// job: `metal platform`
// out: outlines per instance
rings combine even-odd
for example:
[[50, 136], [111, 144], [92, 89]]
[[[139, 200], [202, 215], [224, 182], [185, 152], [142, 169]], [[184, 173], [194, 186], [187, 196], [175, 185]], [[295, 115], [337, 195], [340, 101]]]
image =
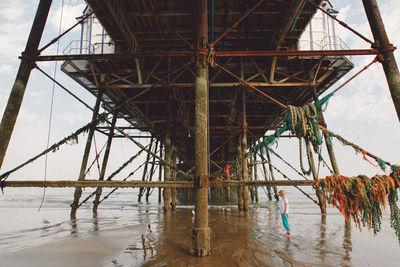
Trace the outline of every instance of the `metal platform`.
[[[100, 87], [106, 89], [102, 100], [104, 108], [110, 112], [119, 106], [121, 116], [128, 121], [137, 129], [150, 132], [154, 136], [161, 139], [169, 130], [173, 145], [178, 148], [179, 158], [185, 161], [194, 161], [194, 94], [195, 78], [194, 53], [192, 49], [194, 45], [193, 22], [196, 14], [191, 1], [110, 1], [90, 0], [86, 1], [115, 43], [116, 55], [98, 55], [85, 59], [74, 59], [65, 61], [62, 70], [96, 97]], [[215, 58], [219, 64], [255, 87], [286, 105], [303, 105], [321, 94], [354, 67], [346, 56], [331, 55], [321, 56], [252, 56], [245, 53], [238, 55], [236, 51], [294, 51], [300, 36], [317, 9], [305, 1], [276, 1], [216, 1], [213, 11], [209, 0], [208, 20], [209, 44], [215, 43], [212, 49], [221, 55]], [[227, 140], [239, 134], [242, 128], [240, 121], [242, 90], [247, 90], [245, 101], [249, 145], [270, 130], [279, 126], [285, 109], [256, 92], [231, 75], [218, 68], [209, 67], [209, 152], [228, 144]], [[215, 41], [248, 11], [256, 6], [255, 10], [219, 41]], [[215, 153], [210, 159], [217, 160], [221, 159], [221, 154]]]

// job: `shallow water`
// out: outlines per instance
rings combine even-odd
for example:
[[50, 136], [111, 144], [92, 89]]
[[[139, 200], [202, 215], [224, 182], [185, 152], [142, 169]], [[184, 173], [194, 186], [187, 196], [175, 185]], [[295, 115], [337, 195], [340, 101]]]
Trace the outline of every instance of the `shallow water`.
[[[289, 219], [292, 229], [292, 238], [288, 241], [283, 235], [285, 231], [282, 225], [277, 202], [267, 200], [263, 191], [259, 190], [260, 200], [259, 204], [253, 203], [251, 211], [244, 217], [238, 216], [236, 205], [210, 206], [209, 213], [209, 225], [212, 231], [211, 237], [212, 257], [196, 258], [189, 255], [192, 240], [190, 235], [193, 227], [193, 206], [181, 206], [175, 211], [165, 215], [153, 192], [150, 203], [137, 203], [137, 190], [121, 190], [100, 205], [99, 218], [95, 219], [91, 216], [91, 202], [83, 206], [78, 210], [78, 219], [75, 223], [69, 220], [69, 205], [72, 198], [73, 190], [47, 189], [43, 208], [38, 212], [43, 189], [28, 189], [6, 188], [5, 194], [0, 197], [0, 255], [62, 240], [89, 237], [94, 234], [108, 230], [114, 231], [122, 229], [126, 231], [136, 231], [124, 249], [105, 262], [103, 266], [328, 266], [399, 266], [399, 245], [388, 220], [388, 214], [384, 214], [382, 230], [376, 237], [365, 229], [361, 232], [352, 224], [346, 224], [342, 216], [334, 209], [329, 209], [327, 216], [320, 216], [318, 207], [293, 188], [287, 188], [290, 205], [290, 215]], [[142, 226], [141, 230], [128, 230], [133, 226]]]

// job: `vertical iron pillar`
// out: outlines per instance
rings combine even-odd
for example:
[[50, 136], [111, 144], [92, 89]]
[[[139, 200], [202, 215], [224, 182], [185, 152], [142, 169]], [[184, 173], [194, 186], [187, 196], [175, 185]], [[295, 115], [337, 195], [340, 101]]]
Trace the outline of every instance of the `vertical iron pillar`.
[[[241, 154], [242, 164], [242, 170], [243, 180], [245, 181], [249, 180], [248, 160], [247, 157], [247, 129], [246, 108], [246, 91], [244, 88], [242, 91], [242, 143], [241, 141], [242, 146], [241, 150], [242, 156]], [[249, 206], [249, 191], [248, 186], [244, 186], [243, 189], [243, 206], [244, 212], [245, 212], [249, 211], [250, 207]]]
[[208, 129], [208, 65], [205, 54], [200, 54], [201, 51], [206, 51], [208, 44], [207, 15], [207, 0], [194, 0], [193, 14], [195, 27], [196, 68], [195, 89], [195, 175], [194, 179], [195, 201], [195, 216], [193, 234], [193, 254], [197, 256], [206, 256], [210, 254], [210, 234], [211, 230], [208, 226], [208, 151], [208, 141], [207, 137]]
[[[91, 148], [92, 139], [95, 131], [96, 125], [92, 125], [89, 131], [85, 148], [83, 157], [79, 176], [78, 181], [82, 181], [85, 179], [86, 169], [89, 157], [89, 153]], [[73, 220], [77, 219], [76, 218], [76, 212], [78, 208], [79, 202], [79, 200], [82, 194], [82, 189], [83, 188], [79, 187], [75, 189], [74, 196], [74, 200], [72, 204], [71, 205], [71, 209], [70, 218]], [[101, 100], [103, 94], [103, 90], [99, 90], [99, 91], [96, 102], [93, 112], [92, 119], [92, 123], [96, 121], [98, 114], [100, 106]]]
[[[177, 203], [176, 198], [177, 194], [177, 190], [176, 188], [172, 188], [171, 191], [171, 207], [173, 211], [176, 210]], [[174, 145], [172, 148], [172, 166], [177, 167], [177, 149]], [[173, 181], [177, 181], [177, 172], [175, 168], [173, 171], [172, 169], [172, 179]]]
[[[270, 156], [268, 149], [266, 149], [267, 158], [269, 166], [269, 168], [271, 176], [271, 180], [274, 181], [275, 181], [275, 178], [273, 169]], [[277, 202], [279, 200], [279, 196], [277, 186], [275, 185], [273, 185], [274, 196]], [[263, 161], [263, 156], [262, 159]]]
[[393, 47], [390, 43], [387, 35], [385, 29], [384, 24], [377, 5], [376, 0], [362, 0], [364, 7], [376, 45], [380, 51], [383, 57], [381, 61], [386, 77], [392, 98], [397, 114], [399, 120], [400, 122], [400, 75], [395, 59], [393, 52]]
[[[307, 149], [307, 156], [309, 163], [309, 165], [312, 171], [313, 179], [316, 180], [318, 179], [318, 174], [316, 169], [315, 164], [313, 157], [312, 150], [311, 152], [310, 144], [309, 140], [305, 138], [305, 141]], [[322, 195], [321, 189], [320, 191], [317, 187], [316, 192], [316, 193], [318, 200], [318, 204], [320, 208], [322, 214], [326, 214], [326, 207], [323, 194]], [[301, 142], [302, 142], [302, 140], [298, 140]]]
[[52, 0], [40, 0], [37, 11], [32, 26], [24, 52], [22, 54], [22, 58], [19, 69], [8, 100], [2, 119], [0, 126], [0, 170], [2, 165], [5, 155], [15, 124], [21, 105], [31, 71], [34, 66], [34, 60], [38, 53], [38, 49], [48, 15]]
[[[335, 153], [334, 152], [332, 143], [329, 134], [325, 132], [323, 132], [324, 137], [326, 144], [327, 149], [330, 159], [334, 174], [338, 175], [340, 174], [336, 159]], [[327, 128], [327, 125], [323, 114], [321, 110], [321, 122], [324, 127]]]
[[[172, 147], [169, 133], [167, 133], [165, 139], [165, 159], [166, 163], [171, 164]], [[163, 189], [164, 207], [164, 212], [169, 212], [170, 210], [171, 190], [170, 188], [165, 188]], [[171, 169], [169, 165], [165, 164], [164, 167], [164, 181], [170, 181], [171, 179]]]
[[[109, 157], [112, 142], [114, 134], [114, 128], [117, 120], [118, 114], [118, 112], [115, 112], [110, 126], [110, 131], [108, 135], [108, 138], [102, 164], [99, 180], [104, 180], [107, 165]], [[102, 188], [98, 186], [96, 193], [95, 199], [93, 202], [93, 217], [97, 218], [97, 212], [100, 199], [102, 192]]]

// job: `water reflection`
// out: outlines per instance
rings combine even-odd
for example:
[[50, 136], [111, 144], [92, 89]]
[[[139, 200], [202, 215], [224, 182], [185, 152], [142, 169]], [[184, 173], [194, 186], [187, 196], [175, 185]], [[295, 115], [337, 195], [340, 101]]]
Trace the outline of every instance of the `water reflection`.
[[325, 254], [326, 240], [326, 214], [321, 214], [320, 233], [320, 239], [318, 243], [316, 244], [318, 245], [317, 249], [318, 251], [319, 249], [321, 262], [325, 262], [326, 252]]
[[351, 225], [350, 221], [345, 221], [344, 227], [344, 231], [343, 248], [345, 249], [345, 253], [344, 257], [345, 265], [343, 266], [350, 266], [351, 258], [352, 247], [351, 232]]
[[97, 217], [93, 217], [92, 219], [93, 225], [93, 231], [98, 232], [99, 230], [99, 222]]
[[77, 237], [78, 235], [78, 229], [77, 220], [75, 219], [70, 221], [71, 225], [71, 229], [70, 234], [72, 237]]

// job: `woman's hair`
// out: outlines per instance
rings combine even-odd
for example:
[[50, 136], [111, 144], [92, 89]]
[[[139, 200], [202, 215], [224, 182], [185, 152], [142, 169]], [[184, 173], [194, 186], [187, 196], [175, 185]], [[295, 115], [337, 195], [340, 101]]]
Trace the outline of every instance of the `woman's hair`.
[[282, 194], [284, 197], [286, 194], [285, 190], [281, 190], [280, 189], [279, 194]]

